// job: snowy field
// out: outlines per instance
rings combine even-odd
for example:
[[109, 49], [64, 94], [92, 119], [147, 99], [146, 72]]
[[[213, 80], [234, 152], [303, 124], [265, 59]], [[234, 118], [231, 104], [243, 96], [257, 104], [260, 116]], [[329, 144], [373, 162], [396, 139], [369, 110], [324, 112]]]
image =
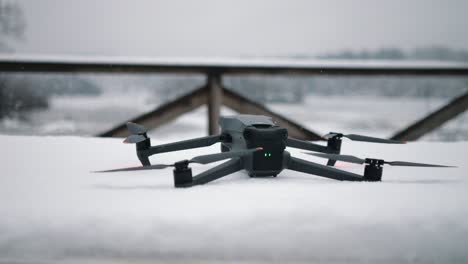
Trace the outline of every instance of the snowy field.
[[[187, 189], [174, 189], [171, 170], [102, 174], [90, 173], [96, 170], [138, 165], [133, 145], [121, 144], [121, 139], [105, 139], [56, 136], [39, 137], [2, 135], [0, 139], [0, 155], [2, 171], [0, 178], [0, 263], [269, 263], [467, 263], [468, 213], [468, 142], [448, 143], [425, 142], [402, 145], [382, 145], [347, 141], [343, 143], [343, 153], [394, 160], [420, 161], [460, 166], [450, 169], [389, 167], [384, 168], [383, 183], [339, 182], [291, 171], [284, 171], [276, 178], [250, 178], [242, 171], [205, 185]], [[151, 162], [170, 162], [197, 155], [219, 151], [219, 145], [206, 148], [165, 154], [154, 157]], [[165, 142], [171, 139], [169, 131], [175, 127], [191, 126], [198, 121], [185, 117], [159, 131], [167, 137], [163, 140], [157, 138], [153, 131], [153, 144]], [[364, 169], [360, 166], [341, 163], [343, 169], [359, 173]], [[323, 163], [325, 161], [290, 150], [296, 156]], [[215, 165], [193, 165], [195, 174]]]
[[[26, 119], [3, 119], [0, 126], [0, 155], [2, 170], [0, 178], [0, 263], [217, 263], [312, 262], [337, 263], [468, 263], [466, 247], [468, 232], [468, 182], [466, 170], [468, 166], [468, 125], [466, 113], [423, 138], [421, 142], [404, 145], [379, 145], [346, 141], [343, 145], [343, 153], [366, 157], [457, 165], [452, 169], [385, 167], [383, 183], [353, 183], [339, 182], [285, 170], [278, 178], [252, 179], [240, 172], [203, 186], [186, 189], [173, 189], [172, 170], [106, 174], [95, 174], [90, 171], [139, 165], [132, 145], [121, 144], [121, 139], [103, 139], [62, 135], [91, 136], [157, 106], [158, 100], [148, 100], [148, 94], [140, 93], [131, 94], [115, 93], [92, 97], [55, 97], [49, 109], [33, 113]], [[308, 96], [302, 104], [268, 104], [270, 108], [297, 121], [318, 133], [336, 131], [386, 137], [446, 103], [449, 99], [400, 98], [371, 96]], [[150, 131], [153, 144], [206, 135], [206, 108], [202, 107], [160, 128]], [[171, 162], [198, 155], [219, 151], [219, 145], [206, 148], [160, 155], [153, 158], [153, 162]], [[358, 173], [363, 171], [362, 166], [340, 163], [343, 169]], [[322, 163], [326, 162], [291, 149], [293, 155]], [[214, 165], [193, 165], [194, 174], [209, 168]], [[231, 110], [222, 107], [222, 114], [234, 114]], [[450, 144], [439, 140], [459, 141]]]

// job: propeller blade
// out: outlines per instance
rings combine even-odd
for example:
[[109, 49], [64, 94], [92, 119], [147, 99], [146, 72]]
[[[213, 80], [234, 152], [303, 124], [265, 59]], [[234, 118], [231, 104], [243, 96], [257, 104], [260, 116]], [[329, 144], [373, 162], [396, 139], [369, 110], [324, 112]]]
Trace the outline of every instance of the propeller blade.
[[433, 164], [418, 163], [399, 161], [393, 161], [389, 162], [383, 162], [386, 164], [393, 166], [405, 166], [422, 167], [456, 167], [454, 166], [441, 165]]
[[159, 169], [163, 169], [168, 167], [175, 166], [172, 164], [154, 164], [156, 165], [144, 166], [133, 167], [114, 169], [110, 170], [96, 171], [94, 171], [100, 173], [105, 172], [113, 172], [130, 171], [149, 170]]
[[320, 157], [329, 159], [334, 160], [342, 161], [351, 163], [364, 164], [365, 162], [365, 160], [354, 156], [348, 155], [331, 154], [321, 153], [311, 153], [310, 152], [306, 153], [306, 154]]
[[147, 138], [142, 135], [130, 135], [130, 136], [126, 138], [123, 142], [126, 143], [138, 143], [143, 141]]
[[354, 134], [351, 134], [345, 135], [341, 133], [333, 132], [329, 132], [329, 133], [321, 137], [327, 140], [334, 137], [345, 137], [349, 139], [354, 141], [358, 141], [376, 143], [398, 144], [404, 144], [405, 142], [394, 140], [378, 138]]
[[[322, 153], [305, 153], [307, 154], [316, 156], [329, 159], [347, 162], [360, 164], [364, 164], [366, 161], [365, 159], [361, 159], [357, 157], [349, 155], [330, 154]], [[384, 161], [384, 163], [393, 166], [403, 166], [424, 167], [455, 167], [453, 166], [441, 165], [435, 164], [431, 164], [419, 163], [400, 161], [392, 161], [388, 162]]]
[[343, 135], [343, 137], [345, 137], [351, 140], [356, 141], [369, 142], [374, 143], [378, 143], [397, 144], [405, 144], [405, 142], [394, 140], [378, 138], [360, 135], [354, 134], [350, 134], [346, 135]]
[[[222, 160], [235, 157], [241, 157], [253, 152], [258, 151], [264, 149], [260, 147], [259, 148], [251, 149], [240, 151], [235, 151], [220, 153], [205, 155], [198, 156], [193, 158], [188, 162], [194, 163], [207, 164], [213, 162]], [[159, 169], [163, 169], [169, 167], [174, 167], [174, 164], [155, 164], [157, 165], [143, 166], [133, 167], [114, 169], [110, 170], [94, 171], [99, 173], [104, 172], [112, 172], [131, 171], [150, 170]]]
[[129, 122], [125, 125], [127, 125], [127, 129], [129, 130], [131, 134], [137, 135], [139, 134], [143, 134], [147, 132], [147, 129], [143, 126], [135, 123]]
[[197, 156], [191, 159], [189, 162], [194, 163], [206, 164], [230, 158], [239, 157], [241, 157], [249, 154], [264, 149], [260, 147], [258, 148], [251, 149], [239, 151], [232, 151], [220, 153], [205, 155]]

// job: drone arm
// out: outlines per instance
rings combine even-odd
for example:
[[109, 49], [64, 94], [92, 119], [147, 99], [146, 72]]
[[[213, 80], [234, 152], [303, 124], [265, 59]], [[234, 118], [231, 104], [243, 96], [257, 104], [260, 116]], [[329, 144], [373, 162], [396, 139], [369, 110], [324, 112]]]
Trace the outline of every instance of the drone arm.
[[192, 184], [193, 185], [198, 185], [207, 183], [243, 169], [242, 165], [241, 160], [240, 158], [234, 158], [221, 164], [206, 171], [201, 173], [198, 175], [193, 177]]
[[345, 171], [340, 170], [330, 167], [304, 160], [292, 157], [290, 157], [287, 163], [287, 169], [320, 176], [337, 180], [346, 181], [363, 181], [364, 179], [363, 177], [357, 174], [352, 173]]
[[300, 149], [313, 151], [317, 152], [328, 153], [328, 148], [325, 146], [324, 146], [317, 144], [312, 143], [307, 141], [296, 139], [289, 137], [288, 138], [286, 141], [286, 145], [289, 147], [296, 148]]
[[224, 136], [222, 135], [214, 135], [210, 136], [192, 139], [165, 144], [150, 147], [149, 149], [140, 151], [146, 156], [150, 156], [158, 153], [162, 153], [181, 150], [196, 148], [209, 146], [222, 141]]

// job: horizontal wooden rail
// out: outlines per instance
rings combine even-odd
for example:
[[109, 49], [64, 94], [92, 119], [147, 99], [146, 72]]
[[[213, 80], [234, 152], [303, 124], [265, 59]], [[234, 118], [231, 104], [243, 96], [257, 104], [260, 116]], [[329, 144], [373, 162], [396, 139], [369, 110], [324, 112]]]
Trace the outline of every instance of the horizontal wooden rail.
[[426, 62], [386, 61], [360, 62], [352, 61], [302, 60], [284, 59], [280, 60], [270, 59], [261, 60], [257, 59], [215, 60], [189, 60], [137, 59], [66, 57], [52, 58], [27, 58], [11, 56], [5, 57], [0, 57], [0, 72], [51, 72], [96, 73], [179, 73], [206, 74], [216, 72], [220, 74], [292, 74], [315, 75], [468, 75], [468, 64], [444, 62]]
[[[368, 61], [361, 62], [352, 60], [344, 61], [277, 59], [173, 59], [163, 58], [155, 59], [137, 58], [54, 56], [32, 56], [0, 55], [0, 72], [21, 72], [84, 73], [148, 73], [203, 74], [207, 76], [207, 86], [203, 87], [145, 114], [131, 120], [144, 125], [151, 129], [167, 123], [179, 116], [204, 104], [208, 104], [209, 133], [216, 133], [218, 129], [216, 120], [219, 115], [219, 107], [223, 104], [241, 113], [262, 114], [272, 116], [281, 125], [287, 128], [292, 136], [303, 139], [314, 140], [320, 140], [319, 135], [253, 101], [227, 89], [221, 89], [222, 85], [221, 79], [223, 74], [291, 74], [314, 75], [359, 75], [363, 76], [386, 75], [468, 76], [468, 64], [452, 62]], [[393, 139], [406, 140], [415, 140], [435, 129], [468, 109], [468, 93], [467, 93], [394, 135]], [[126, 136], [127, 132], [124, 123], [100, 135], [101, 136]]]

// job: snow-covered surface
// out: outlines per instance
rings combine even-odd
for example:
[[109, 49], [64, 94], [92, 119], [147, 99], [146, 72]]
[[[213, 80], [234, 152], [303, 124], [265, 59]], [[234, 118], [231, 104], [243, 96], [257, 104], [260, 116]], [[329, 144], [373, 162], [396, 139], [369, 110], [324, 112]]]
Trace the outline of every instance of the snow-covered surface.
[[459, 62], [404, 60], [347, 60], [325, 59], [310, 59], [276, 58], [250, 57], [246, 58], [234, 57], [153, 57], [96, 56], [51, 55], [25, 54], [0, 54], [0, 61], [7, 62], [48, 63], [83, 64], [98, 64], [139, 65], [167, 67], [223, 67], [242, 68], [246, 67], [253, 68], [272, 68], [276, 67], [285, 68], [351, 68], [400, 68], [404, 69], [421, 68], [449, 68], [468, 69], [468, 64], [463, 62]]
[[[138, 165], [133, 145], [121, 144], [121, 139], [100, 139], [96, 138], [0, 136], [1, 172], [0, 178], [0, 263], [147, 263], [164, 262], [179, 263], [211, 261], [216, 262], [252, 262], [397, 263], [468, 263], [467, 241], [468, 233], [468, 181], [466, 172], [468, 165], [468, 142], [448, 143], [412, 143], [405, 145], [386, 145], [344, 142], [343, 152], [365, 157], [379, 157], [389, 160], [404, 160], [459, 165], [450, 169], [387, 167], [384, 171], [384, 181], [379, 183], [362, 183], [340, 182], [286, 170], [276, 178], [251, 178], [240, 172], [208, 184], [187, 189], [174, 189], [171, 169], [121, 173], [97, 174], [90, 171]], [[218, 151], [219, 145], [206, 148], [163, 154], [153, 158], [152, 162], [170, 162], [200, 154]], [[363, 167], [342, 163], [343, 169], [355, 172], [362, 172]], [[325, 161], [303, 155], [300, 151], [289, 150], [296, 156], [319, 162]], [[193, 165], [194, 174], [202, 171], [214, 165]], [[153, 143], [163, 143], [155, 137]]]

